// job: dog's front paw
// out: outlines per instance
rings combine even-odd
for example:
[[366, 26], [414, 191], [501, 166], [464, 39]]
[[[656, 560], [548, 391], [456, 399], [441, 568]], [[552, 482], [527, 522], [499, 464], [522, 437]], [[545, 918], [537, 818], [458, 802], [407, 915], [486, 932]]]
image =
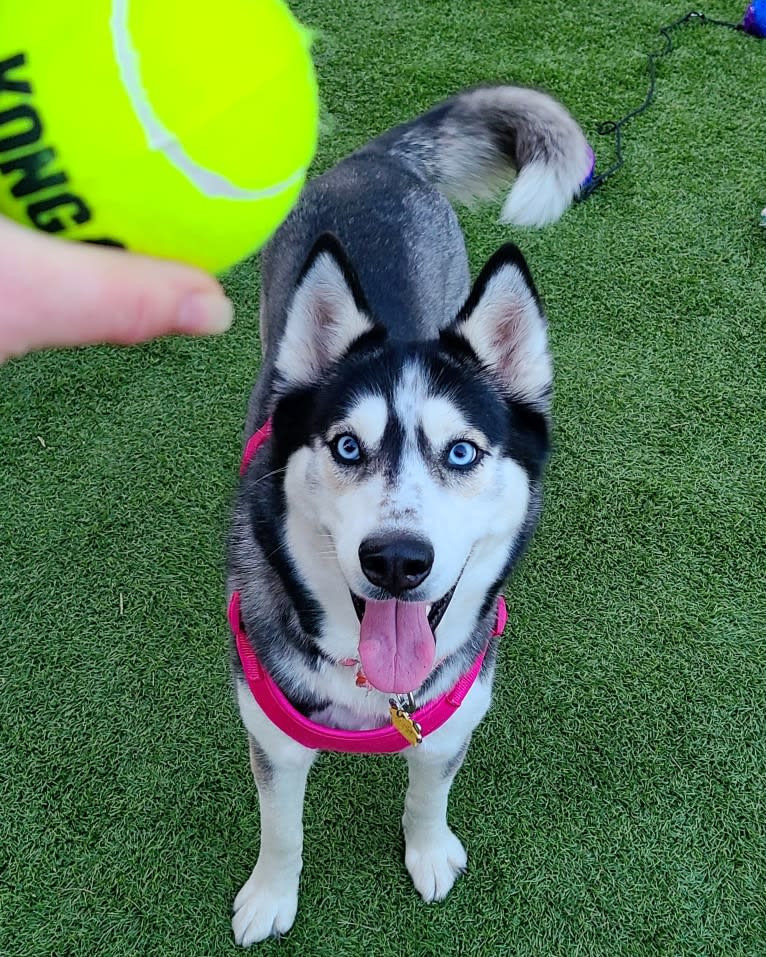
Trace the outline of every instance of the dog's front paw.
[[248, 880], [236, 896], [233, 907], [234, 912], [232, 926], [236, 943], [241, 946], [248, 947], [269, 937], [284, 934], [292, 927], [297, 912], [298, 894], [298, 878], [276, 878], [272, 875], [263, 872], [256, 866]]
[[415, 835], [408, 835], [406, 839], [405, 863], [416, 889], [427, 903], [444, 899], [451, 889], [457, 877], [464, 872], [467, 864], [467, 854], [461, 842], [448, 827], [439, 836], [421, 840]]

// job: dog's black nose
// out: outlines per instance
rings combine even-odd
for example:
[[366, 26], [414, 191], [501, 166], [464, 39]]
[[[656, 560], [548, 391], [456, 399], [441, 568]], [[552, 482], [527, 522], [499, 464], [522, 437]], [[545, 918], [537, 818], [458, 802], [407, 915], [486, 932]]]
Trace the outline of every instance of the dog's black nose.
[[434, 557], [433, 547], [428, 541], [413, 536], [397, 534], [372, 537], [362, 542], [359, 549], [360, 564], [365, 575], [372, 584], [386, 590], [393, 596], [397, 596], [403, 592], [417, 587], [426, 579], [432, 568]]

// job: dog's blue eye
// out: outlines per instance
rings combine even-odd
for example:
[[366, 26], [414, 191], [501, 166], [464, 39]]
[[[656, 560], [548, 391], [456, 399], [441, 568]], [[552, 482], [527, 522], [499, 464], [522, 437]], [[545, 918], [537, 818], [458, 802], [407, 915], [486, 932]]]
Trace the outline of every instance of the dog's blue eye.
[[449, 450], [447, 457], [447, 461], [449, 465], [455, 468], [465, 468], [475, 463], [479, 456], [479, 450], [473, 443], [463, 440], [452, 445]]
[[340, 461], [349, 463], [361, 461], [361, 449], [358, 441], [353, 435], [345, 434], [335, 440], [333, 444], [336, 455]]

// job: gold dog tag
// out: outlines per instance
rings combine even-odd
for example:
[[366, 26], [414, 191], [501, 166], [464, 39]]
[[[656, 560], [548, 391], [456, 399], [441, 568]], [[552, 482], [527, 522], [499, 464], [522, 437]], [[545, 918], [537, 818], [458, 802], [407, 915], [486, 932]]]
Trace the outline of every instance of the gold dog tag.
[[401, 735], [414, 747], [421, 743], [422, 739], [421, 727], [412, 717], [410, 713], [399, 703], [394, 698], [389, 699], [391, 720], [392, 724]]

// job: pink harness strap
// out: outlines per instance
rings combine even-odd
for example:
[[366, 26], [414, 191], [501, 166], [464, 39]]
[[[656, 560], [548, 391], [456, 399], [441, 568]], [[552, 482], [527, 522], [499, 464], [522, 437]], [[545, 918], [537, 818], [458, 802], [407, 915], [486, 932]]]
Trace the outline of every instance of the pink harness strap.
[[[302, 745], [311, 749], [353, 753], [396, 753], [411, 745], [396, 728], [390, 725], [375, 729], [353, 731], [326, 727], [310, 720], [295, 709], [263, 666], [244, 631], [241, 620], [239, 592], [233, 592], [228, 609], [228, 618], [248, 685], [256, 701], [269, 719], [286, 734]], [[462, 675], [450, 691], [413, 712], [411, 718], [419, 724], [423, 739], [443, 725], [460, 706], [479, 673], [489, 645], [488, 641], [466, 674]], [[244, 475], [256, 452], [270, 437], [272, 429], [270, 418], [249, 439], [244, 449], [239, 476]], [[497, 617], [493, 637], [502, 634], [507, 621], [507, 610], [503, 596], [498, 596]]]
[[240, 466], [240, 478], [244, 475], [257, 450], [267, 441], [272, 432], [272, 423], [270, 417], [250, 438], [246, 444], [243, 454]]
[[[269, 719], [286, 734], [307, 748], [352, 753], [396, 753], [410, 746], [397, 729], [390, 725], [376, 729], [353, 731], [326, 727], [310, 720], [295, 709], [263, 666], [244, 632], [241, 622], [239, 592], [234, 592], [231, 598], [228, 610], [229, 623], [235, 638], [240, 659], [248, 685], [256, 701]], [[489, 642], [477, 656], [468, 672], [459, 679], [450, 691], [413, 712], [412, 717], [419, 725], [424, 739], [448, 720], [461, 704], [479, 674]], [[498, 599], [498, 615], [493, 637], [501, 633], [507, 619], [507, 613], [504, 600], [501, 595]]]

